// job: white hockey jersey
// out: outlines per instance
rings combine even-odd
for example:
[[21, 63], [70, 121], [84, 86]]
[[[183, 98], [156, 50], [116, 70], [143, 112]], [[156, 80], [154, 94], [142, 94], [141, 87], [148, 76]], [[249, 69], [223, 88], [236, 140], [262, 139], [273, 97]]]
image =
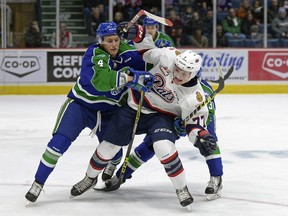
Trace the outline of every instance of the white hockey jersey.
[[[154, 65], [154, 66], [150, 71], [155, 77], [156, 81], [151, 92], [145, 93], [145, 101], [150, 107], [142, 107], [142, 113], [150, 113], [156, 111], [176, 116], [180, 116], [184, 119], [200, 104], [205, 100], [205, 95], [198, 79], [194, 86], [184, 87], [187, 85], [175, 85], [173, 82], [173, 71], [175, 66], [174, 61], [176, 57], [181, 52], [172, 47], [160, 48], [155, 47], [151, 37], [146, 36], [142, 42], [135, 44], [138, 50], [146, 50], [143, 56], [143, 60]], [[187, 124], [196, 124], [206, 128], [206, 121], [208, 117], [208, 109], [205, 105], [194, 117], [187, 122]], [[128, 102], [129, 106], [136, 110], [137, 110], [137, 104], [134, 99], [132, 91], [129, 90]], [[195, 136], [198, 131], [197, 129], [191, 131], [189, 135], [190, 141], [194, 143]]]

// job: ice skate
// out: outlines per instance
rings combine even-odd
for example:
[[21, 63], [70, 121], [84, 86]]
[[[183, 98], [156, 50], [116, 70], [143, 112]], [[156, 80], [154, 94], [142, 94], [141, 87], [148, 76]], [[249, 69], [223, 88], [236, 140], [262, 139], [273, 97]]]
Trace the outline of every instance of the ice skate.
[[193, 203], [193, 198], [189, 192], [188, 188], [187, 187], [186, 185], [184, 188], [180, 189], [176, 189], [176, 193], [178, 198], [181, 205], [181, 206], [185, 207], [189, 210], [191, 210], [191, 206], [188, 206]]
[[35, 181], [34, 181], [31, 187], [27, 193], [26, 193], [25, 197], [27, 200], [26, 206], [29, 205], [30, 202], [35, 202], [39, 196], [43, 188], [43, 185], [38, 183]]
[[209, 183], [208, 181], [208, 186], [206, 187], [205, 192], [207, 200], [213, 200], [221, 197], [222, 183], [222, 177], [220, 176], [214, 177], [216, 176], [211, 176]]
[[70, 193], [71, 193], [71, 198], [76, 197], [74, 196], [78, 196], [82, 194], [94, 186], [97, 182], [97, 177], [93, 178], [91, 178], [86, 175], [85, 175], [84, 179], [83, 179], [77, 183], [73, 186]]
[[95, 190], [108, 191], [113, 191], [119, 189], [121, 184], [120, 183], [119, 178], [116, 176], [114, 176], [114, 177], [107, 180], [100, 186], [98, 186], [94, 187]]
[[109, 179], [111, 179], [111, 178], [113, 175], [115, 171], [116, 167], [116, 165], [115, 165], [110, 162], [109, 162], [104, 169], [102, 175], [102, 180], [105, 181]]

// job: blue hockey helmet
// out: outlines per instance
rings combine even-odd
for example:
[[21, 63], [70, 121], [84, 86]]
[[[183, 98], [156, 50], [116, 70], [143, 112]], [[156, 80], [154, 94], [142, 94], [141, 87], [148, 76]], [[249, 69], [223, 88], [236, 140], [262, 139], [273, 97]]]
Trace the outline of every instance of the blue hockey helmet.
[[96, 37], [99, 43], [103, 43], [102, 42], [104, 36], [117, 35], [117, 24], [113, 22], [103, 22], [105, 23], [101, 23], [98, 27], [96, 33]]
[[143, 26], [157, 26], [160, 24], [158, 22], [153, 19], [152, 19], [148, 17], [144, 18], [143, 22]]

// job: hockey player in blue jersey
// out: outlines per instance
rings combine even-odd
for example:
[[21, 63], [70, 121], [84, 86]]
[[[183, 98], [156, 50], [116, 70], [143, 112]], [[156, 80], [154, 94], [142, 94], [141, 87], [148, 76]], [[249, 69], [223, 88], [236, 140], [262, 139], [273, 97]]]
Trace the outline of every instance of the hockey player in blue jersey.
[[[59, 159], [67, 150], [71, 144], [79, 135], [83, 129], [87, 127], [93, 129], [100, 143], [103, 139], [103, 135], [114, 111], [126, 100], [127, 89], [131, 88], [137, 91], [148, 91], [154, 76], [144, 70], [145, 64], [138, 52], [135, 48], [122, 42], [117, 34], [117, 26], [114, 22], [100, 23], [96, 33], [97, 42], [89, 47], [86, 51], [83, 58], [80, 75], [77, 81], [68, 94], [67, 99], [60, 109], [52, 135], [53, 135], [44, 152], [35, 175], [35, 180], [25, 196], [28, 201], [35, 202], [39, 196], [44, 185], [49, 176], [54, 169]], [[96, 179], [93, 179], [92, 185], [96, 184]], [[97, 131], [98, 126], [102, 129]]]
[[164, 47], [168, 47], [175, 46], [174, 42], [169, 35], [166, 34], [159, 31], [159, 23], [153, 19], [148, 17], [145, 17], [143, 21], [143, 25], [145, 28], [146, 34], [151, 34], [153, 39], [153, 41], [157, 47], [161, 48]]

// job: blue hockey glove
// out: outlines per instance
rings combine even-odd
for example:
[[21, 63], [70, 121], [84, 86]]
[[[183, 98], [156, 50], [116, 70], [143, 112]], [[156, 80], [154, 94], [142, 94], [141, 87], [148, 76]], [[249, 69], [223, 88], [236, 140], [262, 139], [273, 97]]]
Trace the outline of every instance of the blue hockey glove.
[[206, 157], [212, 154], [217, 148], [217, 143], [215, 138], [206, 130], [202, 130], [198, 132], [198, 135], [195, 142], [194, 146], [198, 148], [199, 148], [201, 154]]
[[166, 47], [171, 47], [172, 45], [173, 44], [169, 41], [164, 39], [159, 39], [155, 41], [155, 46], [159, 48]]
[[184, 137], [188, 134], [187, 133], [185, 127], [182, 122], [183, 122], [181, 117], [176, 117], [174, 120], [174, 128], [177, 133], [177, 135], [181, 137], [181, 136]]
[[127, 29], [127, 31], [124, 30], [128, 24], [128, 22], [122, 22], [118, 24], [117, 29], [117, 33], [121, 39], [122, 38], [129, 40], [132, 40], [137, 43], [142, 41], [145, 36], [145, 28], [143, 28], [143, 26], [136, 24], [134, 24]]
[[130, 82], [126, 83], [126, 86], [135, 90], [140, 91], [148, 92], [152, 89], [155, 79], [154, 75], [146, 71], [138, 71], [131, 68], [129, 68], [129, 74], [127, 75], [133, 75], [133, 80]]

